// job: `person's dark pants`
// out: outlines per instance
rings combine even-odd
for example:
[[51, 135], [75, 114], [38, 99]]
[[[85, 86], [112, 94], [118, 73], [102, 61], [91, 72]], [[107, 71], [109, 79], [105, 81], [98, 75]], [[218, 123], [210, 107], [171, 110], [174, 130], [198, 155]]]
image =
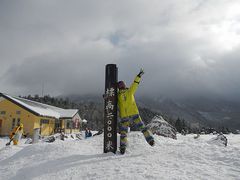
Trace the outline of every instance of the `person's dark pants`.
[[130, 125], [134, 125], [137, 129], [141, 130], [145, 138], [148, 143], [154, 139], [151, 132], [150, 132], [144, 124], [139, 114], [137, 114], [132, 116], [124, 118], [121, 118], [120, 122], [119, 126], [120, 125], [119, 129], [120, 131], [120, 148], [126, 148], [127, 144], [127, 136], [128, 128]]

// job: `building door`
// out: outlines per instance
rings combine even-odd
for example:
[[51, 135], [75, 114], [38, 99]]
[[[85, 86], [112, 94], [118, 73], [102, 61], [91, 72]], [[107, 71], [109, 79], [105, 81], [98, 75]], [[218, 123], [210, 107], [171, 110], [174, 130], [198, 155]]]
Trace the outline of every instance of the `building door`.
[[55, 121], [55, 130], [54, 128], [55, 133], [60, 133], [61, 132], [60, 129], [61, 131], [60, 121], [61, 120], [57, 119]]
[[43, 136], [51, 135], [50, 134], [49, 120], [45, 119], [41, 119], [40, 122], [40, 134]]

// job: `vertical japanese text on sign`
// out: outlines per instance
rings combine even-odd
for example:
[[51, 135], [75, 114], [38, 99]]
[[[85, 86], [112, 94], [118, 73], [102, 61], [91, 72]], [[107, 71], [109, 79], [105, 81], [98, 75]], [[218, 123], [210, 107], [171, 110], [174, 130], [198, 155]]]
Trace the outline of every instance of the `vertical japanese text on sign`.
[[117, 149], [117, 85], [117, 68], [115, 64], [110, 64], [106, 66], [106, 72], [105, 91], [105, 97], [104, 116], [104, 152], [113, 152], [115, 153]]

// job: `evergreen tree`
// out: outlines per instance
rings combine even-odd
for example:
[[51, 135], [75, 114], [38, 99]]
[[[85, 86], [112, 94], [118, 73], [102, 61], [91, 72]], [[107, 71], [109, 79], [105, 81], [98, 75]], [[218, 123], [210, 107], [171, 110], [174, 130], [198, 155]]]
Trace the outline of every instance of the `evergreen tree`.
[[175, 123], [175, 127], [180, 134], [182, 130], [182, 123], [180, 119], [181, 118], [178, 118]]

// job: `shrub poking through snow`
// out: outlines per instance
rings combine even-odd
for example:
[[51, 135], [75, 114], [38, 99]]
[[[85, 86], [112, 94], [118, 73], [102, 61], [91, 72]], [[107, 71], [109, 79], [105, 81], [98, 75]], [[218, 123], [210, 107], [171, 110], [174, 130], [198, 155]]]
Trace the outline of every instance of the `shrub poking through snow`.
[[198, 139], [200, 136], [200, 134], [196, 134], [198, 135], [194, 136], [194, 139]]
[[217, 137], [210, 140], [210, 142], [212, 142], [216, 144], [222, 144], [226, 146], [227, 146], [227, 144], [228, 140], [227, 140], [226, 136], [224, 136], [221, 132], [218, 136], [217, 134]]
[[161, 135], [159, 136], [169, 137], [175, 139], [177, 139], [176, 134], [177, 130], [171, 125], [166, 121], [164, 120], [162, 116], [155, 116], [152, 120], [147, 126], [152, 132], [154, 134]]

